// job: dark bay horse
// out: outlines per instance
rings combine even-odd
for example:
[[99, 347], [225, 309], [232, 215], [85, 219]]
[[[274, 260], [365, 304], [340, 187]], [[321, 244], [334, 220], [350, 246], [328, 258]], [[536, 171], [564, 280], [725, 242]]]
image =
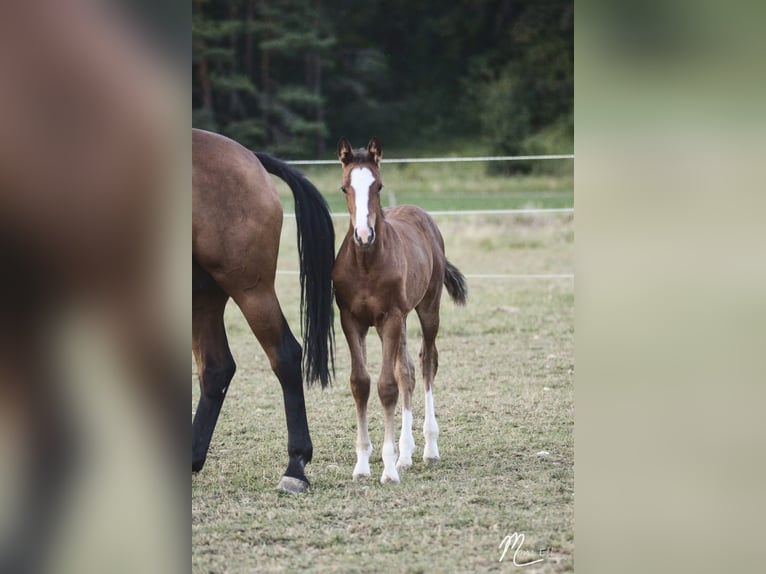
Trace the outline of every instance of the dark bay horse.
[[[382, 451], [384, 467], [380, 482], [399, 482], [399, 471], [410, 467], [415, 446], [412, 430], [412, 394], [415, 383], [414, 367], [407, 350], [406, 337], [406, 318], [415, 309], [421, 323], [423, 338], [420, 356], [425, 387], [424, 462], [433, 464], [439, 460], [437, 441], [439, 430], [434, 411], [433, 385], [438, 365], [438, 355], [435, 342], [439, 326], [439, 309], [443, 285], [455, 303], [462, 305], [466, 303], [467, 291], [464, 275], [445, 258], [443, 238], [432, 218], [419, 207], [406, 205], [382, 210], [379, 191], [383, 188], [380, 171], [381, 144], [373, 137], [366, 148], [352, 150], [347, 138], [341, 138], [338, 151], [343, 170], [342, 184], [351, 218], [349, 229], [339, 250], [332, 274], [342, 327], [350, 349], [352, 366], [350, 382], [356, 404], [358, 428], [356, 444], [357, 460], [353, 473], [353, 478], [370, 477], [369, 459], [372, 449], [368, 430], [367, 405], [370, 389], [370, 377], [366, 368], [366, 336], [369, 328], [374, 326], [382, 342], [382, 367], [376, 388], [384, 410], [384, 441]], [[399, 394], [403, 399], [398, 461], [395, 442], [394, 416]]]
[[[309, 486], [303, 469], [312, 458], [313, 451], [307, 423], [301, 369], [310, 383], [318, 379], [323, 387], [328, 384], [333, 356], [333, 310], [331, 272], [334, 258], [334, 231], [326, 202], [313, 185], [292, 167], [266, 154], [254, 153], [228, 138], [200, 130], [192, 130], [193, 165], [192, 235], [193, 263], [193, 323], [192, 346], [198, 369], [201, 393], [193, 423], [192, 470], [199, 471], [203, 467], [217, 419], [236, 367], [228, 346], [223, 317], [225, 305], [230, 297], [236, 302], [266, 354], [282, 388], [287, 422], [289, 464], [278, 486], [290, 492], [301, 492]], [[304, 338], [304, 356], [282, 313], [274, 286], [283, 210], [270, 173], [275, 174], [288, 183], [295, 198], [300, 264], [301, 304]]]

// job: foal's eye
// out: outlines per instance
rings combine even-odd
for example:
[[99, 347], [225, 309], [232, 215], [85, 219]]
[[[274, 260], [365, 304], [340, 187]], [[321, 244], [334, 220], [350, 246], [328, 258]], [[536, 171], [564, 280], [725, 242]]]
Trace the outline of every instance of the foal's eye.
[[347, 192], [347, 190], [345, 186], [341, 186], [341, 190], [345, 195]]
[[384, 187], [382, 183], [381, 182], [378, 186], [378, 192], [380, 192], [383, 188]]

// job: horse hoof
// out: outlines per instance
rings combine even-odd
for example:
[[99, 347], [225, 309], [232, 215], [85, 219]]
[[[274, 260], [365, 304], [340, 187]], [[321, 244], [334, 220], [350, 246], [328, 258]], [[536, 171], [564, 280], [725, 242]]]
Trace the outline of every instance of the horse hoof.
[[385, 473], [381, 476], [380, 482], [383, 484], [391, 483], [392, 484], [397, 484], [401, 481], [400, 480], [398, 476], [392, 476]]
[[309, 488], [309, 482], [296, 478], [287, 476], [283, 476], [278, 483], [277, 488], [291, 494], [296, 494], [304, 492]]
[[197, 473], [201, 471], [204, 465], [205, 461], [204, 459], [200, 461], [193, 461], [192, 464], [192, 471], [193, 473]]
[[410, 460], [408, 461], [398, 461], [396, 465], [397, 471], [401, 472], [402, 471], [406, 471], [410, 469], [412, 465], [412, 461]]
[[354, 468], [352, 476], [354, 480], [370, 478], [371, 474], [369, 463], [367, 460], [363, 459], [363, 460], [357, 462]]
[[435, 465], [439, 463], [441, 458], [437, 456], [433, 457], [425, 457], [424, 455], [423, 461], [428, 465]]

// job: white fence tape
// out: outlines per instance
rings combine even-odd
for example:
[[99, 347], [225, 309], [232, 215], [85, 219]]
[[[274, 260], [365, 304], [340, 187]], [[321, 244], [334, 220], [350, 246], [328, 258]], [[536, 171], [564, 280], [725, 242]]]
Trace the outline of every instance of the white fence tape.
[[[468, 162], [499, 161], [522, 161], [545, 160], [574, 159], [574, 154], [557, 154], [553, 155], [533, 155], [511, 156], [490, 156], [468, 157], [415, 158], [402, 158], [382, 159], [381, 163], [445, 163]], [[334, 165], [340, 163], [337, 158], [332, 160], [301, 160], [287, 161], [287, 163], [294, 165]]]
[[[431, 216], [455, 216], [490, 215], [516, 215], [570, 213], [574, 213], [574, 208], [542, 208], [538, 209], [508, 209], [486, 210], [458, 210], [436, 211], [427, 211]], [[350, 216], [348, 212], [333, 212], [329, 215], [334, 218], [346, 217]], [[295, 217], [295, 213], [284, 213], [284, 217]]]
[[[535, 280], [574, 279], [574, 274], [465, 274], [466, 279], [490, 279]], [[276, 275], [297, 275], [300, 273], [295, 270], [278, 270]]]
[[[446, 163], [492, 161], [519, 161], [542, 160], [574, 159], [574, 154], [558, 154], [556, 155], [497, 156], [463, 157], [422, 158], [405, 158], [381, 159], [382, 163]], [[431, 216], [465, 216], [488, 215], [519, 215], [542, 214], [569, 214], [574, 212], [574, 208], [534, 208], [530, 209], [465, 210], [429, 211]], [[466, 278], [473, 279], [549, 280], [562, 279], [574, 280], [574, 274], [466, 274]], [[297, 160], [286, 162], [294, 165], [336, 165], [339, 160]], [[299, 271], [289, 270], [277, 270], [278, 275], [297, 275]], [[332, 218], [348, 217], [348, 212], [335, 212], [331, 213]], [[284, 213], [285, 217], [295, 217], [295, 213]]]

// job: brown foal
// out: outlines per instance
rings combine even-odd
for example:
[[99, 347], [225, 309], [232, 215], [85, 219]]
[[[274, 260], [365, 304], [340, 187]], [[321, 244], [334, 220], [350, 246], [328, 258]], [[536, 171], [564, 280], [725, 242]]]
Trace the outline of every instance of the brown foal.
[[[421, 323], [423, 338], [420, 356], [425, 387], [424, 462], [435, 463], [440, 459], [437, 442], [439, 430], [434, 411], [433, 385], [438, 365], [438, 355], [435, 342], [439, 326], [439, 309], [443, 285], [455, 303], [465, 304], [467, 293], [464, 275], [445, 258], [443, 237], [432, 219], [423, 209], [409, 205], [383, 209], [380, 202], [381, 179], [380, 170], [381, 144], [373, 137], [366, 148], [353, 150], [346, 138], [341, 138], [338, 151], [343, 170], [342, 189], [346, 196], [351, 222], [336, 259], [332, 274], [342, 326], [351, 354], [351, 389], [356, 403], [358, 427], [356, 444], [357, 460], [353, 473], [354, 479], [370, 476], [369, 457], [373, 450], [368, 431], [367, 406], [370, 389], [370, 377], [366, 368], [366, 337], [369, 327], [374, 326], [382, 342], [382, 367], [378, 382], [378, 394], [384, 410], [385, 433], [382, 454], [384, 465], [381, 482], [399, 482], [399, 471], [410, 467], [415, 446], [412, 430], [412, 394], [415, 383], [414, 367], [406, 346], [406, 318], [415, 309]], [[397, 460], [394, 421], [395, 411], [400, 392], [402, 396], [402, 426]]]

